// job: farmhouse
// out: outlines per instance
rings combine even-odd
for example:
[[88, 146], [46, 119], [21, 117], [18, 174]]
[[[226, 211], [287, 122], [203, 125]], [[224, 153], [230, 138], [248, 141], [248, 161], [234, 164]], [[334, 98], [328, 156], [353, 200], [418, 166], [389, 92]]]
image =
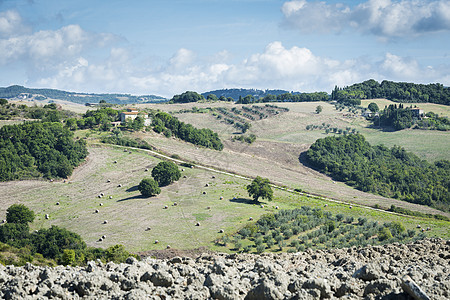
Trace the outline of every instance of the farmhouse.
[[411, 110], [413, 118], [414, 117], [415, 117], [419, 118], [424, 116], [424, 110], [419, 108], [412, 108]]
[[[124, 122], [127, 120], [132, 120], [136, 119], [137, 116], [139, 116], [139, 112], [137, 109], [133, 108], [128, 108], [126, 112], [124, 112], [120, 113], [120, 122]], [[140, 116], [144, 118], [144, 124], [145, 126], [149, 126], [151, 124], [151, 120], [149, 118], [147, 114], [141, 114]]]

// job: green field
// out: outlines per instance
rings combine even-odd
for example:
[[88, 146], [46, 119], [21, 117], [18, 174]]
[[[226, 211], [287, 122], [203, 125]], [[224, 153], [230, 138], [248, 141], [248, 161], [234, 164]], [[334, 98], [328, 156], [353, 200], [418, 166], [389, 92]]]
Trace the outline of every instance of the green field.
[[[219, 233], [220, 228], [230, 234], [263, 214], [276, 211], [275, 206], [283, 210], [302, 206], [319, 207], [334, 214], [341, 213], [357, 218], [363, 216], [379, 222], [401, 221], [408, 229], [415, 229], [419, 225], [432, 228], [427, 235], [450, 238], [449, 222], [403, 216], [364, 207], [378, 205], [386, 210], [392, 205], [426, 213], [449, 215], [433, 209], [358, 191], [311, 169], [299, 163], [299, 155], [309, 147], [315, 140], [326, 136], [324, 130], [305, 130], [308, 124], [319, 125], [323, 123], [340, 128], [354, 128], [362, 133], [371, 144], [399, 145], [427, 160], [450, 159], [448, 132], [409, 130], [394, 132], [384, 132], [368, 127], [369, 123], [361, 117], [349, 115], [346, 111], [339, 112], [330, 103], [312, 102], [308, 103], [276, 103], [276, 105], [289, 108], [289, 112], [250, 122], [252, 126], [248, 132], [257, 135], [257, 140], [251, 145], [239, 142], [232, 142], [231, 137], [239, 130], [221, 121], [210, 113], [188, 113], [174, 114], [181, 120], [200, 128], [206, 127], [218, 132], [226, 147], [221, 151], [206, 149], [152, 132], [138, 132], [131, 134], [147, 141], [161, 152], [217, 169], [250, 177], [263, 176], [280, 186], [286, 186], [292, 189], [297, 188], [336, 200], [353, 204], [351, 210], [348, 204], [308, 197], [279, 189], [275, 190], [273, 202], [263, 203], [265, 207], [251, 203], [244, 186], [249, 185], [249, 180], [209, 170], [185, 168], [178, 182], [162, 189], [162, 193], [156, 197], [142, 198], [136, 188], [141, 179], [151, 174], [146, 171], [156, 165], [160, 160], [143, 151], [126, 152], [120, 147], [94, 145], [100, 135], [96, 132], [79, 131], [74, 135], [79, 138], [87, 137], [90, 154], [85, 164], [77, 168], [67, 182], [57, 181], [32, 180], [0, 183], [0, 217], [4, 218], [7, 207], [14, 203], [24, 203], [38, 214], [32, 229], [37, 229], [57, 225], [79, 233], [89, 245], [104, 248], [116, 244], [124, 244], [130, 252], [164, 248], [168, 245], [181, 249], [192, 249], [205, 246], [211, 249], [225, 250], [213, 244], [214, 240], [223, 235]], [[243, 107], [227, 103], [193, 103], [173, 105], [163, 104], [144, 105], [145, 107], [167, 111], [178, 111], [182, 109], [214, 107]], [[323, 111], [320, 115], [314, 112], [317, 105], [323, 106]], [[103, 242], [97, 242], [102, 235], [108, 236]], [[104, 197], [98, 198], [99, 193], [104, 193]], [[45, 214], [51, 217], [46, 221]]]

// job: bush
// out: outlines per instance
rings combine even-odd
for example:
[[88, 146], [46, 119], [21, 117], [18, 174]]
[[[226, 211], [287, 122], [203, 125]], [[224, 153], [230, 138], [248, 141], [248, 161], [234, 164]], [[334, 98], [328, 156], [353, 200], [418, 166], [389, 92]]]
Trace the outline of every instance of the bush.
[[392, 238], [393, 236], [391, 232], [388, 227], [384, 227], [380, 229], [378, 233], [378, 238], [380, 241], [384, 241]]
[[176, 181], [181, 177], [181, 173], [176, 164], [172, 162], [159, 162], [158, 165], [153, 168], [152, 173], [152, 177], [158, 182], [159, 186], [164, 186], [168, 185], [174, 181]]
[[32, 223], [34, 220], [35, 216], [34, 212], [22, 204], [12, 204], [7, 210], [6, 215], [6, 219], [8, 223], [22, 223], [20, 224]]
[[159, 187], [157, 182], [151, 178], [145, 178], [139, 183], [138, 188], [138, 189], [144, 197], [149, 197], [154, 196], [158, 194], [160, 194], [161, 190]]

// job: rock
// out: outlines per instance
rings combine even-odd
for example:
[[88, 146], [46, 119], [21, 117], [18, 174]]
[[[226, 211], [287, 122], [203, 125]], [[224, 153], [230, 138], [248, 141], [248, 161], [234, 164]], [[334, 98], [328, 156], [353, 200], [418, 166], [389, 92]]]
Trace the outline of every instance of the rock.
[[250, 300], [268, 300], [285, 299], [285, 298], [282, 292], [277, 288], [273, 282], [266, 279], [267, 280], [264, 280], [258, 285], [253, 289], [249, 291], [245, 298], [245, 299]]
[[408, 276], [407, 275], [402, 278], [401, 282], [401, 286], [403, 290], [404, 291], [409, 295], [415, 299], [418, 300], [430, 300], [430, 299], [422, 289]]
[[379, 267], [375, 266], [372, 264], [369, 264], [365, 265], [356, 271], [353, 275], [354, 278], [357, 278], [366, 281], [370, 281], [378, 279], [382, 277], [380, 272]]
[[320, 291], [320, 297], [323, 298], [328, 298], [332, 297], [331, 288], [326, 279], [318, 278], [311, 278], [306, 281], [302, 286], [305, 289], [316, 289]]
[[375, 280], [371, 282], [365, 287], [363, 295], [366, 296], [370, 294], [373, 294], [377, 296], [377, 297], [381, 296], [386, 295], [395, 288], [395, 283], [386, 279], [378, 279], [380, 280]]
[[173, 283], [173, 278], [168, 272], [164, 271], [157, 271], [151, 275], [150, 280], [155, 286], [159, 286], [168, 287], [172, 285]]

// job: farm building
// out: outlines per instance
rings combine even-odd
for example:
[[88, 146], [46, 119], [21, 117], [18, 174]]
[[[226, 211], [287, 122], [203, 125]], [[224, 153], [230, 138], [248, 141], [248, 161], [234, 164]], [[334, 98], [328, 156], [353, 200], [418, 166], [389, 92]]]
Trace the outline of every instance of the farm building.
[[126, 112], [124, 112], [120, 113], [120, 120], [121, 122], [125, 122], [127, 120], [132, 120], [136, 119], [136, 117], [140, 115], [140, 116], [144, 118], [144, 124], [145, 126], [149, 126], [151, 124], [151, 120], [149, 118], [147, 114], [140, 114], [138, 110], [134, 108], [128, 108]]

